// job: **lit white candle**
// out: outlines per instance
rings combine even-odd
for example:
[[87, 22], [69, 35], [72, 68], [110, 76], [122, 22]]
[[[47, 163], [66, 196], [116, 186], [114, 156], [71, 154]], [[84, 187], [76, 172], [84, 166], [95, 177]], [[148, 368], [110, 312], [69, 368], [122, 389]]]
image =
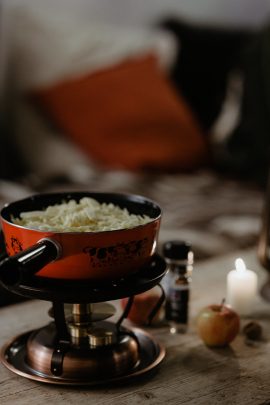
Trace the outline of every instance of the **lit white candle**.
[[227, 276], [227, 303], [237, 312], [241, 315], [247, 315], [251, 313], [254, 301], [257, 291], [257, 286], [258, 282], [256, 273], [246, 268], [244, 261], [239, 257], [235, 262], [235, 269], [230, 271]]

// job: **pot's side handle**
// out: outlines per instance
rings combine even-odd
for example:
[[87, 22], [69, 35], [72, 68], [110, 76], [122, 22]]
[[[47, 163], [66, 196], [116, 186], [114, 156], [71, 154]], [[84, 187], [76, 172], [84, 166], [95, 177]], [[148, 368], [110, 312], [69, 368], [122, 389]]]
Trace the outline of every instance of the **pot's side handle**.
[[258, 257], [263, 267], [269, 272], [270, 272], [270, 172], [269, 172], [267, 189], [265, 199], [263, 212], [262, 217], [262, 226], [261, 231], [259, 236], [258, 249]]
[[48, 238], [44, 238], [36, 244], [17, 254], [6, 258], [0, 262], [0, 282], [5, 286], [10, 287], [19, 284], [29, 276], [33, 275], [43, 268], [46, 265], [56, 260], [60, 257], [61, 253], [61, 249], [59, 244], [55, 241]]

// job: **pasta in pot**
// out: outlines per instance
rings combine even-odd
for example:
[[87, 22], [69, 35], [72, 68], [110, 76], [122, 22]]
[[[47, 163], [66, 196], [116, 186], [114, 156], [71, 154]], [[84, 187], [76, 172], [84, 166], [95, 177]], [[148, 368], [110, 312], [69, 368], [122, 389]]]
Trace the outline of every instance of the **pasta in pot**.
[[99, 203], [96, 199], [85, 197], [78, 202], [73, 200], [50, 206], [43, 210], [24, 212], [20, 213], [20, 218], [12, 218], [12, 223], [29, 228], [44, 231], [67, 232], [96, 232], [107, 231], [131, 228], [151, 222], [151, 218], [145, 215], [138, 215], [132, 214], [125, 208], [121, 208], [111, 203]]

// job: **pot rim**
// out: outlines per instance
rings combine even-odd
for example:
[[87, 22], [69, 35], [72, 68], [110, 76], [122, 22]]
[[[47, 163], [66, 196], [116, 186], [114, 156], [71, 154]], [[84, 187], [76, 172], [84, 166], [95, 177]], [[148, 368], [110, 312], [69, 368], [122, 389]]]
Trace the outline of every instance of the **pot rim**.
[[[70, 191], [66, 192], [44, 193], [37, 193], [29, 196], [25, 198], [8, 203], [6, 203], [0, 212], [0, 217], [2, 222], [12, 226], [12, 227], [28, 231], [36, 232], [38, 234], [45, 234], [49, 236], [54, 235], [86, 235], [109, 234], [117, 232], [125, 232], [142, 228], [146, 227], [161, 219], [162, 215], [162, 210], [158, 203], [151, 199], [142, 195], [129, 193], [111, 192]], [[129, 228], [125, 228], [95, 232], [93, 231], [78, 232], [74, 231], [65, 231], [43, 230], [27, 227], [14, 223], [3, 216], [3, 211], [10, 209], [11, 205], [16, 205], [23, 202], [28, 200], [30, 201], [35, 199], [44, 197], [44, 198], [61, 196], [66, 197], [70, 200], [79, 195], [81, 195], [80, 199], [81, 198], [93, 195], [98, 196], [100, 195], [127, 198], [125, 199], [136, 202], [143, 204], [143, 200], [144, 201], [151, 205], [159, 211], [159, 214], [151, 219], [148, 223], [142, 224]], [[111, 203], [116, 205], [118, 204], [113, 202]], [[55, 205], [60, 203], [55, 202]]]

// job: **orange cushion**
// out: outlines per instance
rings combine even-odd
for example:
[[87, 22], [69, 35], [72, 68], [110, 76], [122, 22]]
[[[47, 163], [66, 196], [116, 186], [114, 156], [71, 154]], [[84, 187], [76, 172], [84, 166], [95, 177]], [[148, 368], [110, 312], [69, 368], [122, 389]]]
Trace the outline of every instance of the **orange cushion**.
[[205, 140], [189, 108], [176, 92], [169, 81], [160, 70], [154, 56], [149, 55], [142, 57], [128, 60], [113, 67], [107, 68], [80, 78], [73, 78], [49, 87], [34, 91], [35, 100], [41, 105], [62, 131], [72, 139], [94, 160], [100, 165], [109, 168], [123, 168], [133, 170], [146, 169], [159, 169], [172, 170], [191, 169], [199, 165], [204, 161], [207, 154], [207, 148]]

